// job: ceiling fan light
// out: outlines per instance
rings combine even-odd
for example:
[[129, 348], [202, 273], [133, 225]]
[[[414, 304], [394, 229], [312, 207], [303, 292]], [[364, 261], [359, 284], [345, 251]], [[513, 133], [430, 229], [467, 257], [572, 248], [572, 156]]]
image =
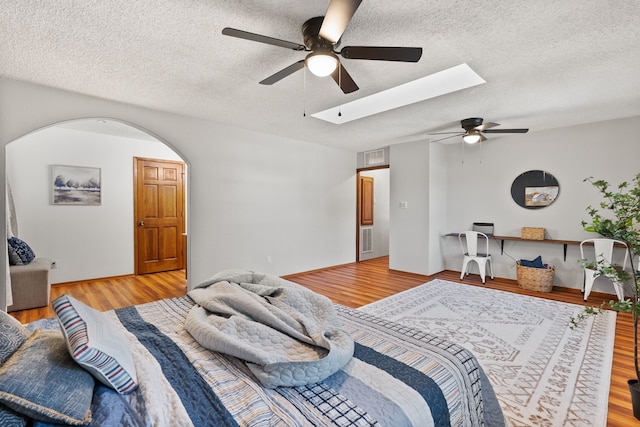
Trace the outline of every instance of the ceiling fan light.
[[315, 75], [320, 77], [324, 77], [329, 75], [333, 73], [336, 68], [338, 64], [338, 59], [336, 55], [331, 52], [320, 51], [322, 52], [313, 52], [306, 56], [306, 64], [309, 70]]
[[470, 144], [474, 144], [480, 141], [481, 137], [481, 136], [479, 132], [474, 130], [469, 130], [463, 137], [463, 139], [466, 143]]

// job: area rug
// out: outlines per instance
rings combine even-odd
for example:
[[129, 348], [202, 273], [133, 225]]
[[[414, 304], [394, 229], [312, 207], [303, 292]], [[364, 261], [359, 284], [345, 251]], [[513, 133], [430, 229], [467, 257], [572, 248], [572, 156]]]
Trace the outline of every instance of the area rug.
[[595, 316], [589, 316], [575, 329], [569, 328], [569, 319], [583, 311], [583, 306], [560, 302], [441, 280], [435, 280], [360, 308], [367, 313], [444, 337], [467, 348], [475, 354], [493, 386], [508, 424], [514, 426], [606, 426], [616, 313], [609, 312]]

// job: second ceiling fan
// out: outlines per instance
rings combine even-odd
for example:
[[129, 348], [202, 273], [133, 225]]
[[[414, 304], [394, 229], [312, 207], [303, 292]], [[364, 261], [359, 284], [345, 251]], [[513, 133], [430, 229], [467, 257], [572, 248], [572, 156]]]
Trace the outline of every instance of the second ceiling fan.
[[447, 132], [431, 133], [428, 135], [439, 135], [454, 134], [431, 142], [443, 141], [444, 140], [461, 136], [464, 142], [471, 144], [488, 140], [483, 134], [486, 133], [524, 133], [528, 132], [529, 128], [503, 129], [491, 129], [500, 125], [492, 122], [483, 123], [483, 118], [469, 118], [461, 120], [461, 127], [466, 131], [462, 132]]
[[338, 55], [348, 59], [358, 59], [409, 62], [418, 62], [422, 54], [422, 48], [414, 47], [346, 46], [339, 51], [335, 50], [340, 45], [340, 40], [350, 21], [362, 0], [331, 0], [325, 16], [311, 18], [302, 25], [302, 32], [304, 44], [295, 43], [228, 27], [222, 30], [221, 34], [281, 47], [298, 51], [310, 52], [306, 57], [262, 80], [259, 84], [270, 85], [307, 66], [312, 73], [319, 76], [331, 76], [345, 94], [358, 90], [358, 86], [338, 59]]

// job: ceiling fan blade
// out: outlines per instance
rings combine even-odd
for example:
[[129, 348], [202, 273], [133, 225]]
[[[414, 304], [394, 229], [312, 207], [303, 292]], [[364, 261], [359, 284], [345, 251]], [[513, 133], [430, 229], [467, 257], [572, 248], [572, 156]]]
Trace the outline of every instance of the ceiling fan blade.
[[483, 124], [476, 127], [474, 129], [481, 131], [498, 126], [500, 125], [498, 123], [490, 122], [486, 122], [488, 123], [483, 123]]
[[271, 85], [286, 77], [295, 72], [303, 68], [305, 64], [305, 60], [301, 60], [281, 70], [261, 81], [258, 83], [265, 85]]
[[222, 30], [222, 34], [243, 39], [277, 46], [295, 50], [300, 51], [305, 50], [305, 46], [297, 43], [291, 42], [270, 37], [232, 28], [227, 27]]
[[487, 139], [484, 135], [483, 136], [481, 132], [480, 134], [480, 138], [479, 142], [482, 142], [487, 140]]
[[340, 87], [345, 94], [347, 94], [358, 90], [359, 88], [355, 82], [349, 74], [340, 62], [338, 66], [331, 75], [334, 80]]
[[331, 0], [324, 18], [319, 34], [322, 38], [334, 44], [340, 40], [350, 21], [360, 4], [362, 0]]
[[340, 52], [341, 56], [348, 59], [384, 60], [385, 61], [418, 62], [422, 54], [422, 48], [416, 47], [385, 47], [363, 46], [346, 46]]
[[429, 135], [438, 135], [453, 134], [461, 135], [465, 134], [460, 132], [456, 131], [458, 132], [443, 132], [429, 133]]
[[456, 133], [458, 134], [446, 137], [431, 141], [432, 142], [438, 142], [452, 138], [462, 136], [465, 134], [463, 133]]
[[527, 128], [522, 128], [518, 129], [496, 129], [482, 131], [485, 133], [527, 133], [529, 129]]

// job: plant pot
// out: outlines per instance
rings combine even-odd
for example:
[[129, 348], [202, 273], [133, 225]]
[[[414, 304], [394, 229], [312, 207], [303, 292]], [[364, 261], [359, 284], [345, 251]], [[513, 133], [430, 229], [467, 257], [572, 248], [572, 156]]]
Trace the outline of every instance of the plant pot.
[[640, 385], [637, 378], [628, 380], [628, 384], [631, 396], [633, 411], [635, 418], [640, 420]]

